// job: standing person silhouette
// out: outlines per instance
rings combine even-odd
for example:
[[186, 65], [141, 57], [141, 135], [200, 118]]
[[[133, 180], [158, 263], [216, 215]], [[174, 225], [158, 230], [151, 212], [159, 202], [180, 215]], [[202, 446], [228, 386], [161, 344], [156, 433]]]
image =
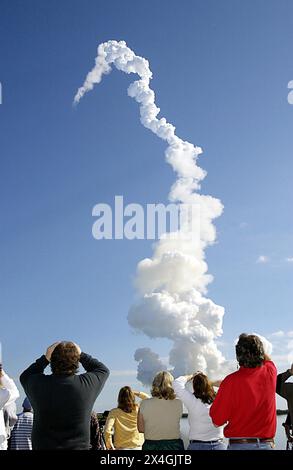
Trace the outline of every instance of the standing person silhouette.
[[0, 450], [7, 450], [8, 444], [8, 430], [5, 421], [4, 417], [4, 413], [5, 407], [8, 407], [14, 404], [15, 400], [19, 397], [19, 392], [13, 380], [4, 372], [2, 368], [2, 363], [0, 366]]
[[[72, 342], [62, 342], [55, 343], [47, 349], [46, 354], [42, 356], [20, 375], [20, 381], [32, 405], [34, 412], [34, 419], [32, 435], [32, 448], [37, 449], [90, 449], [90, 422], [92, 409], [95, 401], [102, 389], [109, 375], [109, 369], [102, 363], [81, 351], [80, 347]], [[45, 375], [44, 371], [50, 362], [52, 375]], [[86, 372], [81, 374], [77, 374], [79, 363], [83, 366]]]
[[240, 367], [239, 370], [229, 375], [222, 381], [215, 399], [210, 409], [210, 415], [215, 426], [221, 426], [225, 425], [224, 434], [229, 440], [228, 450], [271, 450], [274, 446], [274, 438], [276, 430], [276, 402], [275, 397], [277, 372], [274, 364], [264, 351], [264, 347], [260, 338], [256, 335], [241, 334], [236, 345], [236, 356]]

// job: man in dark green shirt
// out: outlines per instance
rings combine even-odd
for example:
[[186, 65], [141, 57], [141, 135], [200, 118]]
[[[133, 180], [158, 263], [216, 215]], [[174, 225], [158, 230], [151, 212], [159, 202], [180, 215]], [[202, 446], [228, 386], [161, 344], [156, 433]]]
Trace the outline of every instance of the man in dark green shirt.
[[[72, 450], [76, 449], [85, 450], [90, 448], [90, 421], [91, 413], [94, 403], [109, 375], [109, 371], [107, 367], [96, 359], [87, 354], [83, 353], [77, 345], [71, 342], [60, 342], [48, 347], [46, 354], [42, 356], [20, 375], [20, 381], [34, 410], [34, 418], [32, 436], [32, 449], [65, 449]], [[52, 375], [45, 375], [44, 370], [51, 361]], [[83, 366], [86, 372], [82, 374], [76, 375], [79, 363]]]

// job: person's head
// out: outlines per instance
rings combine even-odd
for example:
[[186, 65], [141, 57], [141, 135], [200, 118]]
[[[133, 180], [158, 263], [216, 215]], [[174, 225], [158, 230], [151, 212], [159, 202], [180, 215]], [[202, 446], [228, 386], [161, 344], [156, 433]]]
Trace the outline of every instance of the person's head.
[[211, 404], [214, 400], [216, 395], [212, 385], [207, 376], [201, 372], [198, 372], [194, 375], [193, 380], [193, 392], [195, 397], [199, 399], [204, 403], [207, 404]]
[[122, 410], [127, 413], [131, 413], [135, 408], [136, 404], [135, 403], [135, 396], [132, 390], [129, 386], [125, 386], [120, 389], [118, 396], [118, 407]]
[[32, 412], [33, 410], [32, 411], [32, 406], [28, 398], [26, 396], [25, 398], [22, 405], [24, 413], [25, 412]]
[[265, 354], [263, 344], [258, 336], [254, 335], [241, 334], [236, 345], [236, 357], [239, 364], [241, 366], [249, 368], [253, 368], [258, 367], [262, 365], [265, 358]]
[[51, 357], [51, 369], [53, 374], [60, 375], [73, 375], [77, 372], [80, 358], [80, 354], [76, 346], [73, 342], [67, 342], [63, 341], [58, 344], [53, 351]]
[[172, 384], [174, 380], [173, 376], [168, 372], [166, 371], [161, 371], [156, 374], [153, 380], [151, 392], [152, 397], [156, 397], [162, 399], [168, 400], [172, 400], [176, 398], [176, 397]]

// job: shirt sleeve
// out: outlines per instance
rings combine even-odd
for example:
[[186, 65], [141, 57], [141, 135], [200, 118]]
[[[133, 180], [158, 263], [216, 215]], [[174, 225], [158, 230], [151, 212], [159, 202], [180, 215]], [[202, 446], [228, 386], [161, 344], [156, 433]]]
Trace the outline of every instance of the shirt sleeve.
[[196, 398], [193, 394], [193, 393], [189, 391], [185, 388], [187, 381], [188, 381], [186, 377], [182, 376], [181, 376], [174, 380], [173, 384], [173, 388], [176, 394], [177, 398], [179, 398], [184, 404], [187, 408], [190, 408], [195, 406], [196, 402]]
[[13, 380], [5, 373], [4, 373], [2, 377], [2, 385], [8, 390], [9, 394], [9, 398], [5, 405], [9, 405], [15, 401], [20, 395], [18, 390]]
[[102, 389], [110, 373], [108, 368], [105, 365], [89, 355], [82, 352], [80, 356], [80, 362], [86, 371], [86, 373], [79, 376], [89, 382], [95, 387], [98, 394]]
[[226, 377], [223, 381], [220, 386], [215, 399], [210, 409], [210, 416], [212, 420], [214, 425], [219, 427], [223, 425], [229, 421], [231, 410], [232, 396], [233, 394], [230, 382], [229, 382]]
[[26, 393], [28, 393], [29, 383], [31, 378], [35, 376], [37, 376], [44, 375], [44, 371], [47, 366], [49, 363], [45, 355], [43, 355], [38, 359], [25, 370], [20, 376], [20, 381]]
[[277, 370], [275, 365], [273, 361], [267, 360], [262, 364], [267, 368], [267, 369], [269, 373], [276, 376], [277, 374]]
[[276, 390], [277, 394], [286, 399], [287, 399], [287, 388], [285, 385], [286, 380], [291, 376], [291, 374], [290, 370], [287, 370], [286, 372], [278, 374], [277, 379]]
[[5, 388], [0, 388], [0, 411], [5, 406], [9, 399], [10, 395], [9, 391]]
[[115, 421], [115, 416], [113, 412], [111, 410], [106, 421], [104, 433], [105, 439], [105, 441], [107, 449], [112, 447], [113, 445], [112, 437]]

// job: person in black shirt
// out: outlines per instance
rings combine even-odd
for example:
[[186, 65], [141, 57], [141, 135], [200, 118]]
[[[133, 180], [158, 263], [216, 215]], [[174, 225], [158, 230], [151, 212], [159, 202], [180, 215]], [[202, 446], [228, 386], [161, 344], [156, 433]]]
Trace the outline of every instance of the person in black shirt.
[[277, 379], [276, 391], [278, 395], [279, 395], [287, 400], [288, 407], [291, 421], [292, 424], [293, 422], [293, 368], [293, 362], [290, 369], [289, 369], [285, 372], [278, 374]]
[[[34, 409], [34, 419], [32, 435], [32, 444], [33, 450], [50, 449], [86, 450], [90, 449], [90, 421], [92, 409], [95, 401], [102, 389], [109, 375], [109, 370], [105, 365], [87, 354], [83, 353], [77, 345], [71, 342], [58, 342], [48, 348], [46, 353], [21, 374], [20, 381]], [[51, 361], [52, 375], [45, 375], [44, 370]], [[77, 375], [79, 361], [87, 373]]]
[[287, 450], [293, 450], [293, 442], [292, 425], [290, 416], [289, 412], [286, 419], [286, 420], [282, 425], [284, 426], [287, 439]]

